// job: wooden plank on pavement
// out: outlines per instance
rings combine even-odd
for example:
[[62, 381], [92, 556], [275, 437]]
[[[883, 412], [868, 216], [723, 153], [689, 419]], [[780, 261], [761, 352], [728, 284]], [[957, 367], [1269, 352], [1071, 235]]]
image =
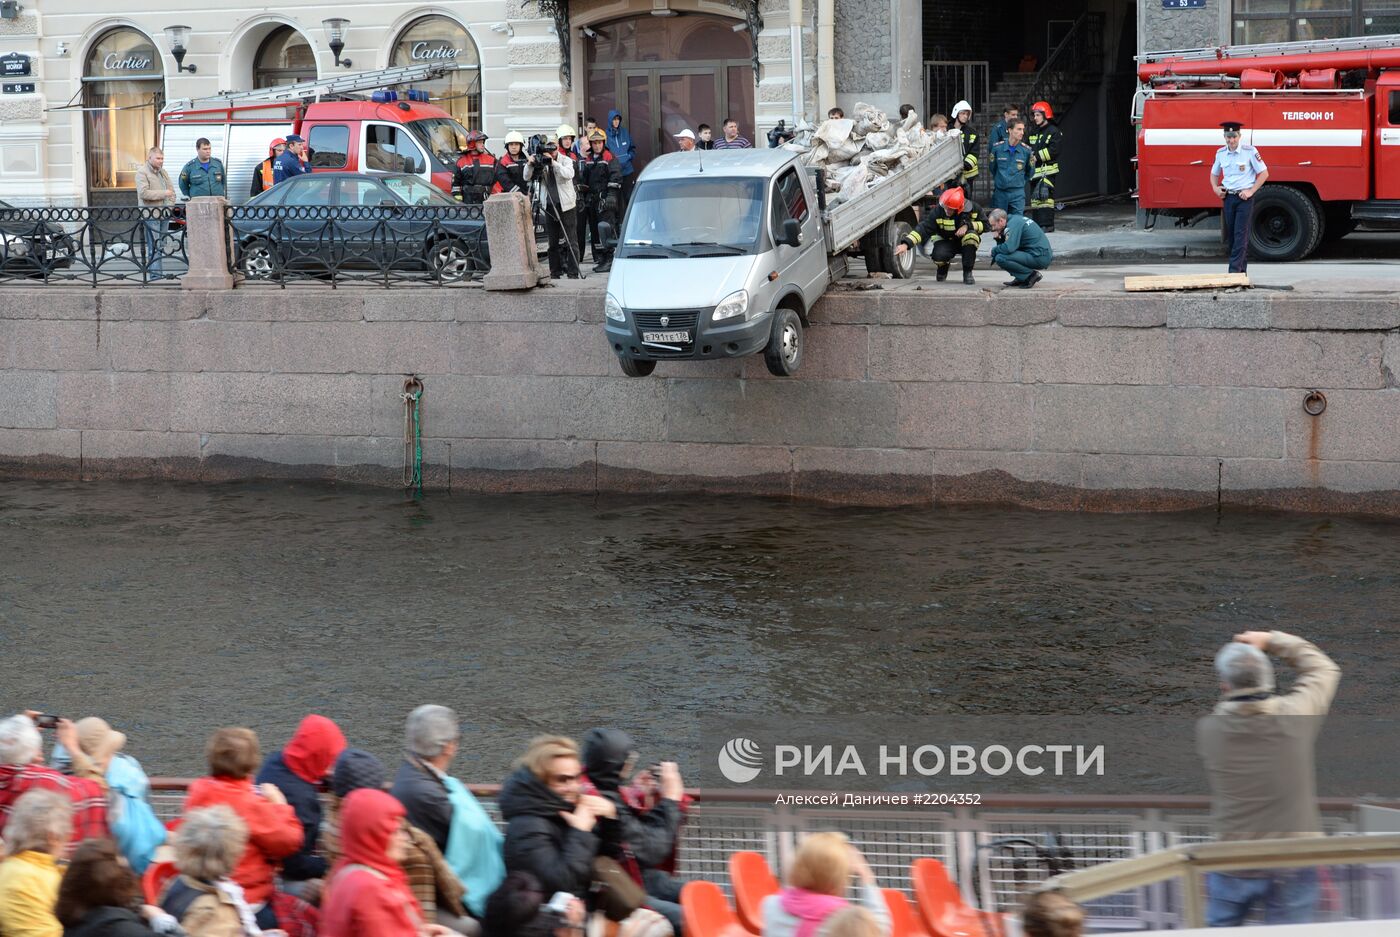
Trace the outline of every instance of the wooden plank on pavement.
[[1141, 276], [1124, 277], [1124, 287], [1126, 291], [1162, 291], [1250, 287], [1250, 282], [1247, 273], [1204, 274]]

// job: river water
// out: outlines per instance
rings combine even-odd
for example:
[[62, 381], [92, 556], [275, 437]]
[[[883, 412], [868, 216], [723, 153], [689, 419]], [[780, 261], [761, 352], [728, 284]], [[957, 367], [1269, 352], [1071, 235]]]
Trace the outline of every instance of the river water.
[[407, 711], [423, 701], [454, 706], [467, 726], [457, 774], [475, 781], [497, 781], [531, 735], [613, 724], [634, 732], [646, 754], [701, 758], [698, 725], [717, 716], [836, 718], [845, 713], [920, 720], [991, 713], [1188, 716], [1208, 710], [1216, 692], [1209, 660], [1236, 630], [1277, 628], [1303, 633], [1335, 657], [1346, 674], [1334, 711], [1386, 714], [1398, 711], [1395, 521], [1256, 513], [1128, 515], [1045, 513], [1000, 509], [852, 509], [735, 498], [627, 499], [431, 496], [416, 504], [392, 492], [279, 484], [214, 485], [19, 483], [0, 484], [0, 706], [109, 718], [154, 775], [199, 773], [205, 737], [218, 725], [250, 724], [270, 748], [281, 746], [306, 711], [332, 715], [354, 743], [392, 758]]

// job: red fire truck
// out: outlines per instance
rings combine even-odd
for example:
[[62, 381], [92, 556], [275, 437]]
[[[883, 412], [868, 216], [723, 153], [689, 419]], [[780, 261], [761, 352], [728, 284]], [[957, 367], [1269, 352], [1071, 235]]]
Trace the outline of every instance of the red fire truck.
[[1139, 57], [1137, 166], [1139, 215], [1152, 224], [1158, 215], [1176, 216], [1179, 224], [1189, 224], [1221, 209], [1208, 179], [1217, 149], [1223, 145], [1221, 121], [1237, 121], [1243, 125], [1242, 141], [1256, 146], [1269, 170], [1268, 182], [1256, 193], [1250, 240], [1252, 258], [1288, 262], [1309, 256], [1322, 241], [1342, 237], [1362, 222], [1369, 227], [1400, 227], [1400, 34], [1340, 40], [1296, 42], [1155, 53]]
[[237, 205], [249, 199], [253, 174], [268, 155], [270, 141], [296, 132], [312, 149], [312, 171], [409, 172], [450, 193], [453, 168], [464, 144], [467, 130], [446, 111], [428, 102], [427, 97], [406, 86], [427, 80], [446, 70], [442, 65], [413, 65], [296, 84], [216, 95], [210, 98], [172, 102], [160, 115], [162, 145], [172, 165], [178, 167], [194, 154], [196, 139], [207, 137], [226, 168], [229, 200]]

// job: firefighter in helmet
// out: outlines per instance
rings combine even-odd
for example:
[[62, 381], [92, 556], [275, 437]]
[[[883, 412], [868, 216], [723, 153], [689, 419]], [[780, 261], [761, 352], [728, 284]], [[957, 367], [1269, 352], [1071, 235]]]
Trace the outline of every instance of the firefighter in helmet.
[[480, 204], [488, 197], [495, 183], [496, 158], [484, 148], [487, 135], [478, 129], [467, 134], [464, 148], [455, 168], [452, 186], [455, 197], [465, 204]]
[[505, 138], [505, 153], [496, 161], [495, 175], [498, 192], [518, 192], [528, 195], [528, 188], [524, 175], [524, 169], [528, 160], [524, 152], [525, 139], [519, 131], [511, 131]]
[[981, 208], [967, 196], [964, 187], [954, 187], [946, 190], [938, 197], [938, 209], [927, 212], [916, 230], [905, 236], [896, 247], [896, 256], [915, 249], [931, 237], [935, 237], [932, 255], [936, 268], [936, 279], [941, 282], [946, 280], [953, 256], [962, 255], [963, 283], [974, 286], [975, 280], [972, 273], [985, 224]]
[[1031, 177], [1029, 206], [1031, 217], [1044, 232], [1054, 232], [1055, 220], [1055, 181], [1060, 169], [1058, 162], [1062, 145], [1062, 132], [1054, 120], [1054, 114], [1050, 104], [1044, 100], [1032, 104], [1032, 126], [1025, 139], [1032, 152], [1033, 169]]
[[273, 166], [277, 159], [285, 151], [285, 140], [281, 137], [273, 139], [269, 145], [269, 157], [261, 162], [256, 168], [252, 176], [250, 196], [255, 196], [268, 189], [272, 188], [274, 181]]
[[961, 136], [964, 157], [960, 176], [959, 184], [966, 186], [980, 173], [979, 149], [980, 137], [971, 124], [973, 116], [971, 105], [965, 100], [955, 104], [952, 112], [953, 122], [951, 130]]
[[611, 269], [612, 250], [604, 244], [598, 225], [604, 221], [615, 229], [617, 224], [618, 195], [622, 182], [619, 164], [606, 146], [606, 135], [603, 130], [596, 128], [588, 133], [588, 146], [581, 154], [578, 165], [577, 187], [586, 229], [592, 236], [595, 265], [594, 272], [606, 272]]

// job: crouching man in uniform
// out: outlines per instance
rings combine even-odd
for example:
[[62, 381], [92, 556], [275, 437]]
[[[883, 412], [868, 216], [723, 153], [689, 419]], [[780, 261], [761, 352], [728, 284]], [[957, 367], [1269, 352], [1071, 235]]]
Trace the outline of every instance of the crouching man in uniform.
[[896, 248], [897, 256], [917, 247], [930, 237], [935, 237], [932, 255], [936, 268], [936, 279], [940, 282], [946, 280], [952, 258], [961, 254], [964, 284], [974, 285], [973, 269], [981, 234], [986, 229], [980, 207], [966, 196], [964, 187], [946, 189], [938, 198], [939, 209], [927, 212], [917, 229], [904, 237]]
[[1025, 288], [1031, 288], [1042, 279], [1042, 271], [1049, 267], [1053, 259], [1053, 252], [1048, 238], [1036, 222], [1021, 214], [1010, 216], [1002, 209], [993, 209], [988, 215], [988, 226], [997, 236], [991, 255], [991, 262], [1010, 273], [1014, 278], [1003, 285]]

